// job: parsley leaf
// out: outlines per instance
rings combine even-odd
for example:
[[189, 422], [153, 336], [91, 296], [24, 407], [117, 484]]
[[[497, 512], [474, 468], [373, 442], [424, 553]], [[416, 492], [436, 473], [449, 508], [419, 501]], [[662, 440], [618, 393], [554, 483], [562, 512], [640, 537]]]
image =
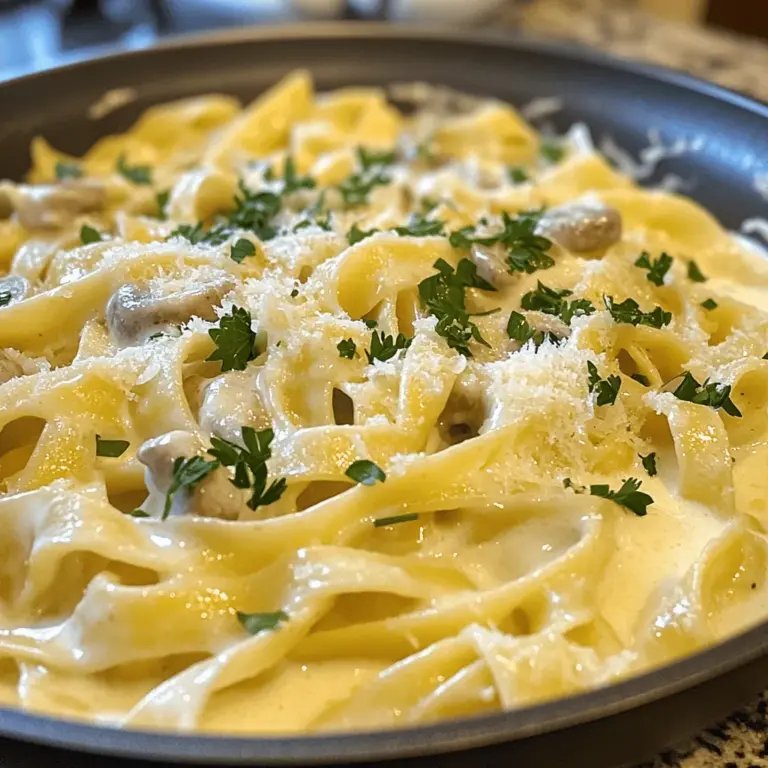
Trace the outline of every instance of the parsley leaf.
[[376, 186], [383, 186], [389, 184], [391, 179], [380, 167], [374, 166], [372, 170], [352, 175], [339, 184], [337, 188], [341, 195], [344, 203], [348, 207], [355, 207], [367, 204], [369, 195]]
[[344, 474], [356, 482], [364, 485], [371, 486], [377, 482], [384, 482], [386, 478], [384, 471], [373, 462], [368, 460], [355, 460], [346, 471]]
[[102, 241], [102, 236], [96, 229], [87, 225], [82, 225], [80, 232], [80, 240], [83, 245], [90, 244]]
[[595, 365], [588, 360], [587, 365], [589, 377], [589, 392], [597, 392], [597, 398], [596, 403], [598, 406], [609, 405], [613, 405], [619, 392], [621, 381], [620, 377], [616, 375], [611, 375], [606, 379], [602, 380]]
[[702, 272], [694, 260], [689, 260], [688, 265], [687, 274], [689, 279], [695, 282], [704, 282], [708, 279]]
[[127, 513], [129, 515], [135, 518], [147, 518], [151, 516], [140, 508], [136, 508]]
[[170, 190], [165, 190], [163, 191], [157, 192], [155, 196], [158, 210], [157, 218], [161, 220], [167, 220], [167, 215], [165, 209], [170, 197]]
[[190, 458], [179, 457], [174, 460], [172, 481], [167, 493], [162, 518], [166, 520], [170, 512], [175, 494], [180, 490], [189, 491], [198, 483], [219, 466], [219, 461], [206, 461], [202, 456], [194, 456]]
[[527, 182], [530, 178], [527, 172], [523, 168], [519, 167], [512, 167], [508, 169], [508, 174], [510, 181], [516, 184], [521, 184]]
[[363, 319], [364, 324], [370, 329], [376, 328], [377, 326], [377, 321], [372, 319]]
[[647, 279], [654, 284], [658, 286], [662, 286], [664, 282], [664, 277], [673, 263], [673, 258], [663, 251], [658, 259], [652, 260], [648, 252], [643, 251], [639, 258], [635, 262], [635, 266], [648, 270]]
[[643, 467], [647, 470], [648, 475], [652, 477], [657, 475], [656, 456], [656, 452], [652, 452], [645, 456], [640, 455]]
[[630, 378], [631, 378], [644, 386], [650, 387], [650, 382], [648, 378], [644, 375], [639, 373], [633, 373]]
[[377, 166], [383, 166], [395, 164], [396, 159], [396, 155], [394, 151], [382, 151], [370, 150], [363, 147], [358, 147], [356, 152], [361, 168], [365, 171]]
[[61, 161], [57, 161], [55, 167], [55, 175], [58, 180], [73, 179], [81, 178], [83, 176], [83, 172], [80, 166], [76, 164]]
[[121, 440], [108, 440], [102, 439], [97, 433], [96, 438], [96, 455], [100, 457], [120, 457], [126, 451], [129, 446], [129, 441]]
[[620, 505], [629, 509], [638, 516], [645, 516], [647, 513], [647, 507], [654, 502], [653, 498], [649, 495], [638, 490], [643, 482], [634, 478], [628, 478], [623, 481], [623, 484], [618, 491], [612, 491], [607, 484], [591, 485], [590, 490], [591, 495], [611, 500]]
[[375, 234], [381, 231], [375, 227], [369, 230], [365, 230], [358, 228], [357, 224], [353, 224], [347, 235], [347, 238], [349, 245], [354, 245]]
[[406, 522], [414, 521], [419, 519], [418, 513], [408, 513], [400, 515], [380, 518], [376, 518], [373, 523], [376, 528], [389, 526]]
[[637, 302], [633, 299], [629, 298], [617, 305], [611, 296], [604, 296], [604, 303], [615, 322], [630, 324], [634, 326], [643, 325], [659, 329], [671, 322], [672, 314], [663, 310], [660, 306], [656, 306], [651, 312], [645, 313], [641, 311]]
[[228, 229], [222, 226], [214, 227], [206, 231], [202, 223], [200, 222], [194, 225], [181, 224], [165, 239], [169, 240], [177, 236], [183, 237], [193, 244], [207, 243], [211, 245], [219, 245], [223, 243], [230, 237], [231, 233]]
[[265, 631], [272, 631], [278, 628], [281, 623], [289, 620], [289, 617], [284, 611], [280, 610], [275, 612], [254, 613], [250, 614], [237, 611], [237, 617], [239, 622], [244, 629], [251, 635], [255, 635]]
[[507, 326], [507, 332], [510, 339], [518, 340], [521, 344], [526, 344], [529, 340], [533, 340], [535, 347], [538, 348], [547, 340], [554, 344], [560, 343], [561, 339], [553, 333], [548, 331], [534, 330], [527, 321], [524, 315], [516, 311], [512, 311], [509, 318]]
[[132, 183], [138, 185], [150, 185], [152, 182], [151, 167], [146, 165], [129, 166], [126, 162], [125, 156], [121, 155], [117, 161], [116, 168], [119, 174]]
[[468, 357], [472, 356], [468, 345], [472, 339], [484, 345], [489, 346], [477, 327], [471, 320], [472, 314], [467, 312], [465, 306], [465, 289], [471, 287], [489, 291], [496, 291], [495, 287], [477, 275], [477, 267], [470, 259], [460, 259], [455, 271], [444, 259], [438, 259], [434, 265], [438, 272], [420, 282], [418, 288], [421, 301], [430, 313], [438, 318], [436, 333], [446, 339], [447, 345]]
[[709, 298], [704, 301], [701, 304], [702, 307], [707, 310], [711, 310], [716, 309], [718, 305], [716, 301], [711, 298]]
[[241, 307], [233, 306], [231, 314], [220, 317], [219, 328], [213, 328], [208, 331], [209, 335], [217, 347], [205, 360], [210, 361], [222, 361], [222, 372], [233, 370], [244, 370], [250, 360], [254, 359], [259, 355], [256, 346], [256, 335], [251, 326], [251, 313]]
[[454, 248], [468, 249], [473, 243], [489, 247], [500, 243], [507, 251], [506, 262], [510, 273], [523, 272], [530, 274], [538, 270], [551, 268], [555, 262], [547, 252], [553, 244], [550, 239], [534, 234], [541, 215], [541, 211], [525, 211], [512, 218], [507, 212], [502, 212], [502, 230], [496, 234], [478, 235], [476, 228], [469, 226], [464, 227], [452, 233], [449, 238], [450, 243]]
[[400, 332], [394, 340], [392, 335], [385, 335], [383, 331], [374, 331], [372, 337], [370, 351], [366, 351], [368, 363], [372, 364], [374, 360], [386, 361], [394, 357], [399, 350], [408, 348], [411, 344], [413, 339], [406, 336]]
[[273, 503], [281, 497], [287, 486], [285, 478], [276, 479], [267, 487], [268, 472], [266, 462], [271, 456], [271, 443], [274, 438], [274, 430], [268, 429], [257, 431], [251, 427], [245, 426], [240, 429], [245, 448], [218, 437], [211, 437], [212, 448], [207, 451], [225, 466], [234, 468], [234, 478], [229, 481], [239, 489], [252, 489], [252, 494], [247, 506], [253, 509]]
[[575, 299], [569, 302], [565, 299], [574, 293], [567, 289], [556, 290], [544, 285], [541, 281], [537, 281], [537, 288], [523, 295], [521, 305], [523, 309], [541, 312], [559, 317], [569, 326], [574, 317], [594, 314], [596, 309], [588, 299]]
[[276, 236], [277, 230], [273, 220], [282, 210], [283, 202], [281, 196], [271, 192], [253, 192], [247, 188], [241, 179], [239, 183], [239, 193], [235, 198], [235, 210], [229, 214], [226, 224], [232, 229], [241, 229], [251, 231], [261, 240], [269, 240]]
[[552, 164], [557, 164], [565, 157], [565, 150], [559, 142], [553, 140], [542, 142], [540, 149], [540, 154], [546, 161]]
[[721, 408], [728, 414], [734, 417], [741, 417], [742, 414], [730, 398], [731, 386], [707, 381], [700, 385], [689, 372], [685, 372], [682, 381], [672, 394], [679, 399], [707, 406], [716, 410]]
[[443, 234], [444, 222], [439, 220], [430, 220], [420, 215], [416, 215], [411, 217], [408, 224], [395, 228], [395, 232], [400, 236], [404, 236], [423, 237]]
[[230, 257], [236, 262], [241, 263], [247, 257], [254, 256], [256, 252], [254, 244], [250, 241], [240, 237], [231, 247]]
[[353, 360], [356, 355], [356, 345], [352, 338], [342, 340], [337, 344], [337, 348], [340, 357]]
[[301, 176], [297, 175], [293, 158], [289, 156], [286, 159], [284, 165], [284, 175], [282, 181], [281, 195], [287, 195], [291, 194], [301, 189], [314, 189], [316, 186], [316, 181], [309, 176]]
[[8, 306], [11, 302], [13, 297], [11, 292], [7, 290], [0, 290], [0, 307]]

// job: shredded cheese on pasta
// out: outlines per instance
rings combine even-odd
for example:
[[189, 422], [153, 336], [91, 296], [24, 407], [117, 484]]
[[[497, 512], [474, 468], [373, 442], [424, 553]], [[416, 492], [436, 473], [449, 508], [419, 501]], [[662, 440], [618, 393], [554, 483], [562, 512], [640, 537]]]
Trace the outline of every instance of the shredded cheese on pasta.
[[640, 188], [596, 153], [583, 127], [567, 140], [543, 141], [508, 104], [427, 92], [412, 115], [403, 114], [376, 88], [351, 88], [316, 96], [309, 74], [297, 71], [243, 109], [231, 97], [214, 95], [153, 107], [125, 134], [103, 137], [80, 159], [35, 140], [26, 184], [4, 183], [0, 283], [0, 679], [3, 702], [30, 710], [130, 727], [263, 733], [391, 727], [523, 706], [608, 683], [701, 649], [765, 616], [767, 500], [768, 268], [758, 253], [724, 231], [711, 215], [683, 196]]

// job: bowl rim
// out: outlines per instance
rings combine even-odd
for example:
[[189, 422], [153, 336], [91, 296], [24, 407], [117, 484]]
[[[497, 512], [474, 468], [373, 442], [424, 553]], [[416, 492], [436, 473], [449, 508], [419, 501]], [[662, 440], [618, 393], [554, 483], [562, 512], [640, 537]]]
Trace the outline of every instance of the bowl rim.
[[[397, 759], [467, 750], [546, 734], [624, 713], [713, 680], [768, 654], [768, 618], [727, 640], [625, 680], [519, 709], [428, 724], [370, 731], [332, 732], [307, 736], [244, 736], [228, 734], [199, 735], [183, 732], [124, 729], [39, 714], [19, 709], [0, 707], [0, 736], [52, 747], [134, 759], [157, 759], [174, 762], [243, 765], [325, 764]], [[385, 38], [390, 41], [419, 40], [543, 53], [563, 61], [595, 65], [680, 88], [720, 101], [768, 120], [768, 105], [751, 97], [682, 72], [646, 62], [625, 60], [569, 42], [506, 31], [459, 30], [445, 26], [343, 21], [290, 24], [226, 29], [211, 33], [174, 35], [148, 48], [109, 51], [103, 55], [8, 79], [0, 84], [0, 98], [4, 91], [67, 71], [87, 70], [106, 62], [123, 62], [128, 67], [132, 60], [175, 49], [204, 49], [239, 43], [331, 38], [339, 40]]]

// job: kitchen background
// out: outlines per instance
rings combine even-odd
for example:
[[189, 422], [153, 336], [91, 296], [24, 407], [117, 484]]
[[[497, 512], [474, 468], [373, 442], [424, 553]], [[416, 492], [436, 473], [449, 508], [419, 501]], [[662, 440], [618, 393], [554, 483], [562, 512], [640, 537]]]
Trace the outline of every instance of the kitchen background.
[[[768, 101], [768, 0], [42, 0], [36, 1], [0, 0], [0, 80], [97, 55], [112, 49], [146, 48], [163, 36], [229, 27], [322, 18], [389, 18], [393, 20], [437, 21], [520, 31], [530, 35], [562, 38], [621, 56], [678, 68]], [[744, 709], [658, 757], [643, 768], [768, 768], [768, 699], [764, 696]]]

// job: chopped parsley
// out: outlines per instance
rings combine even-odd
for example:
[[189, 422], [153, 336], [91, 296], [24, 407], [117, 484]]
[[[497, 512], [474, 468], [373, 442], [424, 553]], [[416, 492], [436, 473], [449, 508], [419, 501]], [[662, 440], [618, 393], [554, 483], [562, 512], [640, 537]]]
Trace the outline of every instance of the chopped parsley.
[[251, 231], [261, 240], [268, 240], [276, 237], [277, 229], [273, 220], [282, 210], [283, 202], [281, 195], [266, 191], [256, 192], [249, 190], [241, 180], [239, 184], [239, 193], [235, 198], [235, 209], [228, 216], [226, 223], [230, 229], [241, 229]]
[[370, 329], [376, 328], [377, 326], [377, 321], [372, 319], [363, 319], [363, 323]]
[[512, 167], [508, 169], [508, 174], [510, 181], [516, 184], [521, 184], [527, 182], [530, 178], [527, 172], [523, 168], [519, 167]]
[[129, 515], [135, 518], [147, 518], [151, 516], [143, 510], [139, 508], [136, 508], [127, 513]]
[[291, 291], [290, 296], [292, 298], [296, 298], [299, 294], [299, 290], [296, 288], [295, 288]]
[[701, 271], [697, 264], [693, 259], [688, 262], [687, 275], [689, 279], [695, 282], [704, 282], [708, 279]]
[[374, 166], [372, 170], [354, 174], [339, 184], [337, 188], [341, 195], [344, 203], [348, 207], [355, 207], [367, 204], [369, 195], [376, 186], [383, 186], [389, 184], [392, 179], [380, 167]]
[[375, 227], [369, 230], [365, 230], [358, 228], [357, 224], [353, 224], [347, 235], [347, 239], [350, 246], [354, 245], [375, 234], [381, 231]]
[[559, 317], [569, 326], [574, 317], [590, 315], [597, 311], [588, 299], [575, 299], [568, 302], [567, 297], [572, 296], [573, 292], [567, 289], [556, 290], [544, 285], [541, 281], [537, 281], [537, 288], [525, 294], [520, 301], [523, 309], [541, 312]]
[[166, 220], [167, 218], [166, 210], [165, 210], [170, 197], [170, 190], [165, 190], [163, 191], [157, 192], [155, 196], [158, 210], [157, 214], [157, 218], [161, 220]]
[[420, 215], [413, 215], [406, 225], [395, 228], [395, 232], [400, 236], [404, 236], [421, 237], [439, 235], [443, 234], [444, 222], [436, 219], [432, 220], [426, 218]]
[[125, 156], [121, 155], [117, 161], [116, 168], [119, 174], [132, 183], [138, 185], [150, 185], [152, 181], [151, 167], [146, 165], [129, 166], [126, 161]]
[[590, 486], [590, 494], [613, 501], [618, 504], [625, 507], [633, 512], [638, 516], [645, 516], [647, 513], [647, 507], [654, 502], [653, 498], [649, 495], [638, 490], [643, 482], [635, 478], [626, 478], [618, 491], [612, 491], [607, 484], [593, 485]]
[[616, 375], [611, 375], [606, 379], [601, 379], [595, 364], [588, 360], [587, 364], [589, 379], [589, 392], [597, 392], [597, 397], [596, 404], [599, 406], [610, 405], [614, 404], [619, 393], [621, 381], [620, 377]]
[[7, 290], [0, 290], [0, 307], [8, 306], [11, 302], [13, 297], [11, 292]]
[[373, 331], [370, 350], [366, 354], [369, 364], [372, 364], [374, 360], [387, 361], [396, 355], [398, 351], [408, 349], [414, 339], [405, 336], [403, 333], [399, 333], [394, 339], [392, 335], [385, 335], [383, 331]]
[[485, 246], [501, 245], [507, 250], [506, 263], [510, 273], [519, 272], [530, 274], [538, 270], [548, 269], [554, 266], [554, 260], [547, 252], [552, 246], [552, 241], [534, 233], [541, 215], [541, 211], [525, 211], [512, 218], [507, 212], [502, 212], [502, 231], [493, 234], [478, 235], [476, 227], [466, 226], [450, 234], [449, 241], [454, 248], [469, 249], [473, 243]]
[[201, 221], [194, 225], [183, 224], [178, 226], [166, 239], [169, 240], [179, 235], [193, 244], [207, 243], [211, 245], [219, 245], [223, 243], [230, 237], [231, 233], [226, 227], [220, 226], [214, 227], [209, 230], [205, 229]]
[[714, 310], [718, 305], [716, 301], [711, 298], [709, 298], [704, 301], [700, 303], [702, 307], [707, 310]]
[[540, 149], [540, 155], [549, 163], [556, 164], [562, 161], [565, 155], [565, 150], [559, 142], [553, 140], [542, 142]]
[[267, 486], [268, 473], [266, 461], [271, 457], [271, 443], [275, 437], [272, 429], [257, 431], [246, 425], [240, 429], [245, 448], [218, 437], [211, 437], [212, 448], [207, 451], [222, 465], [234, 468], [234, 478], [229, 481], [237, 488], [253, 490], [247, 505], [254, 510], [261, 506], [266, 506], [279, 500], [288, 485], [284, 477], [274, 480]]
[[80, 240], [83, 245], [90, 244], [102, 241], [102, 236], [96, 229], [87, 225], [82, 225], [80, 232]]
[[190, 458], [179, 457], [174, 460], [172, 480], [167, 493], [162, 516], [163, 520], [167, 519], [172, 507], [173, 500], [177, 492], [181, 490], [188, 492], [198, 483], [219, 466], [218, 460], [206, 461], [202, 456], [194, 456]]
[[394, 151], [382, 151], [370, 150], [363, 147], [358, 147], [356, 153], [361, 167], [364, 171], [369, 170], [377, 166], [385, 166], [394, 164], [396, 160], [396, 155]]
[[650, 387], [650, 382], [648, 378], [644, 375], [639, 373], [633, 373], [630, 378], [631, 378], [644, 386]]
[[647, 472], [649, 476], [653, 477], [657, 475], [656, 457], [656, 452], [652, 452], [645, 456], [639, 455], [643, 466]]
[[239, 622], [244, 629], [251, 635], [256, 635], [264, 631], [273, 631], [278, 628], [281, 623], [289, 620], [289, 617], [284, 611], [280, 610], [275, 612], [253, 613], [251, 614], [238, 611], [237, 616]]
[[495, 287], [478, 275], [476, 265], [469, 259], [460, 260], [455, 270], [444, 259], [438, 259], [434, 265], [438, 272], [420, 282], [418, 288], [421, 301], [428, 311], [437, 318], [436, 332], [446, 340], [448, 346], [468, 357], [472, 356], [468, 346], [472, 339], [484, 345], [489, 346], [470, 317], [485, 313], [468, 313], [465, 307], [465, 288], [477, 288], [488, 291], [496, 291]]
[[73, 179], [81, 178], [83, 176], [83, 172], [80, 166], [76, 164], [61, 161], [57, 161], [55, 165], [55, 175], [58, 180]]
[[707, 406], [716, 410], [722, 408], [728, 415], [741, 418], [742, 414], [730, 398], [731, 386], [707, 381], [700, 385], [689, 372], [685, 372], [682, 381], [672, 394], [681, 400]]
[[325, 191], [321, 192], [316, 201], [303, 212], [303, 219], [293, 226], [294, 233], [301, 229], [313, 226], [317, 226], [325, 231], [331, 231], [332, 229], [330, 218], [331, 216], [330, 211], [325, 210]]
[[384, 471], [373, 462], [369, 460], [355, 460], [346, 471], [344, 474], [356, 482], [368, 486], [372, 486], [377, 482], [383, 482], [387, 479]]
[[337, 348], [340, 357], [353, 360], [356, 355], [356, 345], [352, 338], [342, 340], [337, 344]]
[[617, 305], [611, 296], [604, 296], [605, 305], [615, 322], [630, 324], [634, 326], [643, 325], [659, 329], [671, 322], [672, 314], [663, 310], [660, 306], [656, 306], [651, 312], [642, 312], [638, 304], [634, 299], [629, 298]]
[[216, 349], [205, 360], [222, 362], [222, 372], [233, 370], [244, 370], [248, 362], [256, 358], [258, 354], [256, 347], [256, 335], [251, 326], [251, 313], [241, 307], [233, 306], [230, 314], [222, 316], [218, 328], [213, 328], [208, 331], [209, 335], [216, 345]]
[[129, 446], [129, 441], [121, 440], [108, 440], [102, 439], [97, 433], [96, 438], [96, 455], [100, 457], [120, 457], [126, 451]]
[[250, 241], [240, 237], [231, 247], [230, 256], [235, 262], [240, 263], [247, 257], [254, 256], [256, 252], [254, 244]]
[[400, 515], [380, 518], [376, 518], [373, 523], [376, 528], [389, 526], [407, 522], [414, 521], [419, 519], [418, 513], [409, 513]]
[[507, 332], [510, 339], [516, 340], [523, 344], [532, 340], [536, 348], [540, 347], [544, 342], [548, 340], [555, 345], [562, 340], [552, 332], [537, 330], [530, 326], [523, 314], [512, 310], [507, 325]]
[[657, 286], [662, 286], [664, 282], [664, 278], [673, 263], [673, 258], [663, 251], [658, 259], [652, 259], [648, 252], [643, 251], [639, 258], [635, 262], [635, 266], [648, 270], [647, 279]]
[[284, 175], [282, 179], [281, 195], [289, 195], [301, 189], [314, 189], [316, 186], [316, 181], [309, 176], [299, 176], [296, 172], [294, 159], [290, 156], [286, 158], [284, 165]]

